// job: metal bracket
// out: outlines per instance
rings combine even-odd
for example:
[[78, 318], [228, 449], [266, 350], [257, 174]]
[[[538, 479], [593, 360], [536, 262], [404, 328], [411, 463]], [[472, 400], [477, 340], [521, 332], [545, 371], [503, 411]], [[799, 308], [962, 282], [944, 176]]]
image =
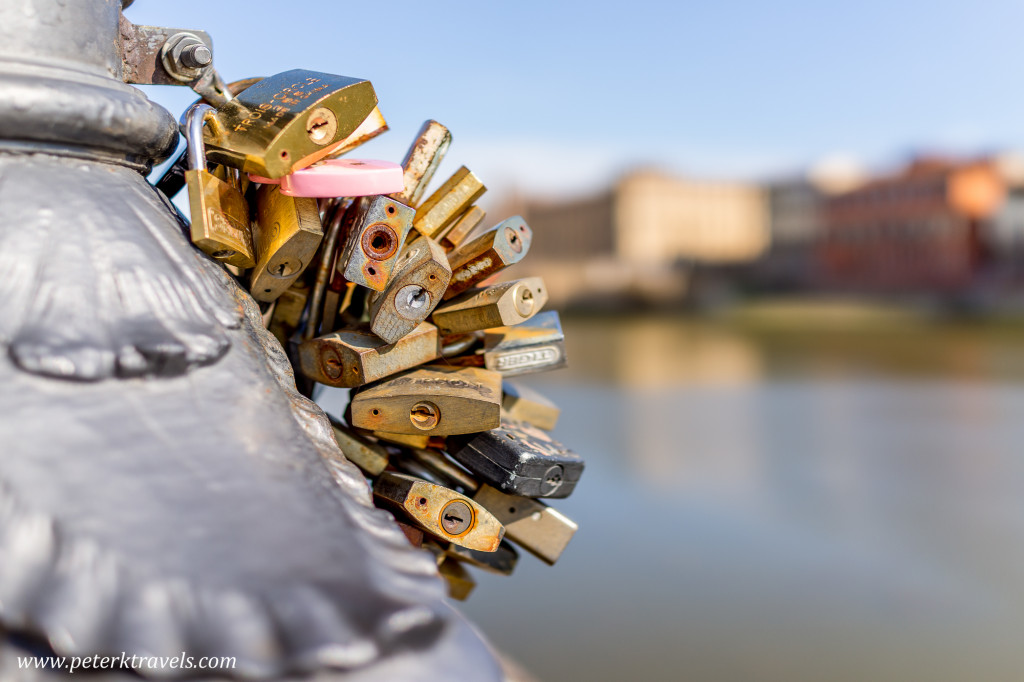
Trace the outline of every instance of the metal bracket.
[[211, 55], [213, 50], [212, 39], [208, 33], [198, 30], [135, 25], [121, 15], [120, 21], [122, 72], [124, 82], [131, 84], [187, 85], [214, 106], [219, 106], [232, 98], [224, 82], [212, 65], [212, 57], [206, 66], [197, 66], [192, 63], [177, 64], [181, 59], [181, 46], [188, 43], [205, 45]]

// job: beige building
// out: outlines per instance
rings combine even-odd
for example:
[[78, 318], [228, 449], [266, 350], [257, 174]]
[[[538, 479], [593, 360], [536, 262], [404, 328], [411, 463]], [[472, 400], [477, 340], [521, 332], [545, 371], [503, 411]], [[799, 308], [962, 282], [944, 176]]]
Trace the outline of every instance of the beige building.
[[535, 233], [529, 261], [531, 268], [544, 276], [555, 305], [585, 297], [597, 299], [613, 296], [637, 297], [654, 301], [676, 299], [685, 295], [692, 265], [719, 265], [747, 263], [760, 257], [768, 247], [769, 237], [766, 192], [753, 185], [730, 182], [691, 181], [654, 172], [639, 172], [625, 176], [612, 189], [594, 197], [558, 202], [526, 202], [521, 211]]

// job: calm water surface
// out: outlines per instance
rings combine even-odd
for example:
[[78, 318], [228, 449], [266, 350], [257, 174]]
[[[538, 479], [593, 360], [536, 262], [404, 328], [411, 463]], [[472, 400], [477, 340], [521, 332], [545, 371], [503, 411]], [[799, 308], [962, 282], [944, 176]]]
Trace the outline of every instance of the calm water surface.
[[1024, 332], [1015, 329], [916, 324], [791, 328], [640, 318], [624, 320], [567, 320], [571, 369], [527, 381], [564, 408], [556, 435], [587, 457], [587, 472], [573, 497], [552, 503], [579, 522], [581, 530], [553, 569], [524, 553], [512, 579], [477, 573], [479, 586], [463, 608], [491, 639], [543, 680], [1019, 680], [1024, 676]]

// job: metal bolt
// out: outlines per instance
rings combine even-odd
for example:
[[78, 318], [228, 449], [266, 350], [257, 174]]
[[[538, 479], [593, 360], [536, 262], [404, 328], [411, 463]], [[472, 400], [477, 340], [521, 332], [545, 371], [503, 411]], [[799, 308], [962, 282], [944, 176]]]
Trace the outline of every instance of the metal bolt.
[[182, 63], [186, 66], [192, 68], [202, 68], [210, 65], [213, 60], [212, 52], [206, 44], [201, 43], [197, 44], [190, 44], [182, 49], [180, 57]]
[[398, 314], [407, 319], [415, 319], [423, 317], [421, 312], [430, 305], [431, 299], [430, 293], [422, 287], [414, 284], [410, 284], [400, 289], [395, 296], [395, 307]]
[[205, 69], [212, 64], [213, 58], [211, 50], [197, 35], [186, 32], [179, 32], [169, 37], [160, 48], [160, 58], [166, 72], [173, 78], [182, 82], [188, 82], [195, 81], [203, 75]]
[[461, 500], [453, 500], [445, 506], [440, 515], [440, 524], [443, 530], [450, 535], [456, 536], [463, 534], [468, 531], [472, 524], [473, 518], [473, 512], [467, 503]]

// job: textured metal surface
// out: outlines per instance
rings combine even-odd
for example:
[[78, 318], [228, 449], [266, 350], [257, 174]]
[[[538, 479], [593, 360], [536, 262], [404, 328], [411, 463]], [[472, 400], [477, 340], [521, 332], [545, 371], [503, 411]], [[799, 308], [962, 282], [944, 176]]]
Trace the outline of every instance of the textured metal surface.
[[[128, 169], [47, 158], [0, 158], [0, 185], [0, 212], [24, 216], [26, 203], [45, 194], [21, 183], [59, 177], [66, 194], [32, 206], [35, 215], [50, 216], [46, 225], [18, 219], [0, 226], [0, 248], [7, 270], [3, 320], [24, 320], [24, 309], [46, 312], [30, 326], [30, 356], [40, 366], [96, 373], [130, 354], [119, 348], [136, 332], [164, 353], [148, 357], [154, 370], [187, 366], [187, 343], [219, 362], [161, 378], [68, 383], [25, 371], [8, 361], [0, 362], [3, 455], [0, 474], [0, 623], [42, 634], [62, 653], [138, 651], [169, 654], [181, 650], [238, 656], [239, 671], [258, 676], [325, 666], [355, 667], [367, 664], [391, 650], [422, 646], [441, 633], [440, 587], [429, 561], [411, 551], [389, 516], [370, 507], [364, 481], [335, 447], [330, 426], [318, 408], [295, 393], [291, 370], [278, 343], [262, 328], [257, 307], [221, 269], [191, 249], [173, 219], [140, 177]], [[98, 235], [99, 221], [81, 221], [90, 197], [110, 215], [111, 202], [133, 220], [113, 221]], [[91, 301], [89, 295], [123, 283], [124, 309], [115, 305], [117, 297]], [[86, 238], [55, 252], [47, 246], [84, 231]], [[68, 201], [80, 209], [77, 223], [59, 212]], [[162, 284], [178, 298], [148, 300]], [[24, 359], [26, 334], [8, 351]], [[145, 267], [155, 271], [153, 282], [138, 278]], [[16, 262], [37, 273], [10, 271]], [[191, 316], [174, 317], [179, 306]]]

